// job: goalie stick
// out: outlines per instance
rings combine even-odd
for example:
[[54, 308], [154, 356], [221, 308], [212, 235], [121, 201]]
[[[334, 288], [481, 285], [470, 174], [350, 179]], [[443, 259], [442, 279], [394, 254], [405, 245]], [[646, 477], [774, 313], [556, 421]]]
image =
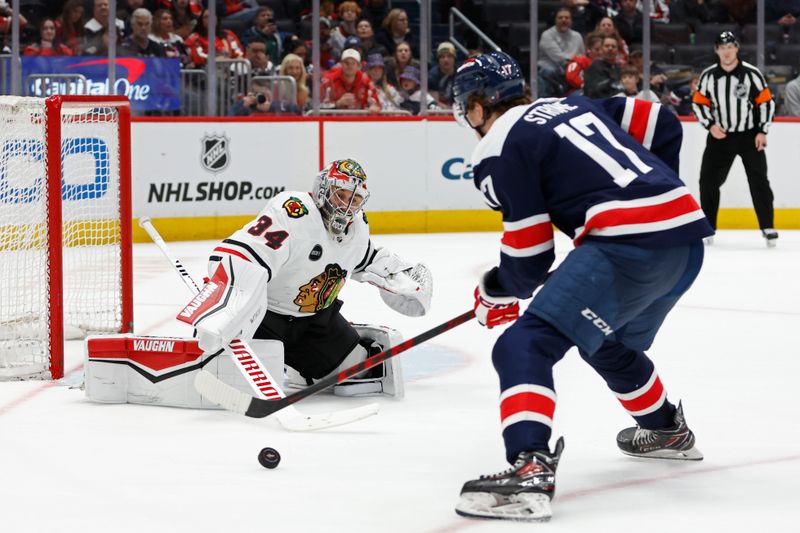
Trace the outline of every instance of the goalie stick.
[[228, 410], [254, 418], [262, 418], [275, 413], [277, 417], [283, 409], [292, 408], [292, 404], [336, 384], [347, 380], [399, 354], [474, 318], [474, 311], [470, 310], [421, 334], [373, 356], [336, 374], [328, 376], [305, 388], [279, 399], [265, 399], [247, 394], [223, 382], [206, 370], [199, 371], [195, 378], [195, 387], [201, 395]]
[[[343, 425], [377, 414], [379, 404], [373, 403], [363, 406], [334, 412], [317, 414], [304, 414], [293, 408], [277, 416], [279, 423], [286, 429], [292, 431], [308, 431]], [[237, 339], [231, 342], [228, 349], [237, 368], [256, 394], [264, 401], [271, 401], [267, 398], [282, 398], [286, 396], [277, 382], [269, 373], [252, 351], [246, 342]], [[139, 217], [139, 225], [145, 230], [164, 256], [172, 265], [192, 294], [197, 294], [200, 290], [194, 280], [179, 260], [171, 255], [169, 248], [152, 223], [148, 216]], [[198, 387], [198, 392], [207, 399], [227, 409], [213, 397], [207, 395]], [[243, 394], [237, 389], [220, 381], [220, 385], [230, 388], [238, 393]], [[218, 379], [206, 371], [214, 380]]]

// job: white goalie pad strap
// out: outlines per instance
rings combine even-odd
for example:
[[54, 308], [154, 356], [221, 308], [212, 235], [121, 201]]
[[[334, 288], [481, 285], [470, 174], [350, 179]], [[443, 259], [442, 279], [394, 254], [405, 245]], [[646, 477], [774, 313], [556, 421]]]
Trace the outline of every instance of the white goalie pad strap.
[[228, 345], [233, 338], [251, 339], [267, 310], [267, 283], [269, 279], [269, 272], [262, 267], [249, 261], [232, 256], [226, 256], [219, 264], [214, 274], [201, 290], [177, 316], [178, 320], [196, 327], [199, 347], [207, 353], [213, 353]]
[[[383, 370], [381, 378], [357, 378], [334, 387], [334, 394], [341, 396], [366, 396], [378, 394], [385, 394], [401, 400], [404, 396], [404, 383], [401, 359], [397, 356], [387, 360], [382, 364]], [[403, 338], [399, 331], [388, 327], [364, 324], [352, 324], [362, 339], [369, 339], [378, 344], [383, 352], [403, 342]], [[343, 365], [337, 368], [337, 372], [348, 368]], [[348, 366], [348, 367], [361, 361], [357, 360]], [[362, 357], [366, 357], [366, 349], [364, 353]]]
[[[199, 348], [197, 339], [127, 335], [93, 336], [86, 339], [85, 368], [85, 393], [89, 400], [102, 403], [128, 403], [189, 408], [218, 409], [219, 407], [200, 396], [194, 386], [194, 378], [201, 367], [216, 377], [243, 392], [250, 394], [252, 390], [230, 356], [224, 354], [217, 356], [206, 354]], [[249, 343], [255, 354], [271, 374], [281, 376], [283, 371], [283, 343], [275, 340], [253, 340]]]
[[397, 281], [398, 286], [408, 287], [413, 286], [415, 290], [391, 290], [384, 288], [380, 292], [381, 299], [392, 309], [404, 315], [414, 317], [425, 315], [430, 309], [433, 285], [431, 272], [426, 265], [419, 263], [409, 271], [391, 276], [393, 282]]
[[[397, 357], [386, 360], [380, 367], [380, 377], [360, 377], [354, 378], [333, 387], [333, 394], [340, 396], [369, 396], [384, 394], [400, 399], [404, 398], [404, 386], [401, 360]], [[359, 324], [352, 324], [362, 339], [369, 339], [378, 344], [382, 350], [387, 350], [403, 341], [402, 335], [396, 330], [383, 326]], [[334, 375], [361, 362], [367, 358], [369, 354], [360, 343], [330, 375]], [[306, 387], [310, 384], [294, 369], [287, 367], [286, 372], [288, 387], [297, 389]], [[367, 372], [375, 371], [375, 368]]]

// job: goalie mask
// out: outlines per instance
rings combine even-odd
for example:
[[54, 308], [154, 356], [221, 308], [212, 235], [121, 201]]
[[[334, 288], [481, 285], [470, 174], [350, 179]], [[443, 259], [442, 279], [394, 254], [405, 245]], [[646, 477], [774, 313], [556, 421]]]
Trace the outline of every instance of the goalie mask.
[[334, 239], [342, 240], [347, 228], [357, 214], [362, 211], [369, 197], [369, 193], [366, 186], [366, 175], [360, 164], [351, 159], [335, 160], [318, 174], [313, 185], [312, 196], [321, 213], [325, 227]]

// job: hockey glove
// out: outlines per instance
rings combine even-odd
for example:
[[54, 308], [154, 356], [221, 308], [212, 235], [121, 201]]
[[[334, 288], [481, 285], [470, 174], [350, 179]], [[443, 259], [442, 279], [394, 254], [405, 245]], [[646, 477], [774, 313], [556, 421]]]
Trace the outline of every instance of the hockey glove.
[[477, 321], [482, 325], [490, 329], [495, 326], [515, 321], [519, 316], [519, 307], [518, 298], [511, 296], [502, 296], [490, 295], [487, 290], [487, 285], [492, 286], [496, 285], [497, 267], [496, 267], [484, 274], [474, 292], [475, 300], [475, 304], [474, 308]]

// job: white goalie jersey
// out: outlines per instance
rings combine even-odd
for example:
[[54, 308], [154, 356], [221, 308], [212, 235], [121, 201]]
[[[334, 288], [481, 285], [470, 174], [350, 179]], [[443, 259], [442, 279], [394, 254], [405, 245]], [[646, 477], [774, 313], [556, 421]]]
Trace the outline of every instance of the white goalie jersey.
[[255, 219], [223, 241], [215, 248], [210, 258], [209, 275], [213, 274], [218, 264], [228, 255], [259, 265], [267, 271], [269, 288], [267, 292], [268, 309], [276, 313], [300, 317], [309, 316], [333, 304], [350, 275], [363, 269], [376, 253], [370, 242], [368, 225], [364, 216], [357, 216], [347, 230], [347, 237], [340, 242], [330, 239], [319, 210], [307, 192], [284, 191], [272, 199]]

